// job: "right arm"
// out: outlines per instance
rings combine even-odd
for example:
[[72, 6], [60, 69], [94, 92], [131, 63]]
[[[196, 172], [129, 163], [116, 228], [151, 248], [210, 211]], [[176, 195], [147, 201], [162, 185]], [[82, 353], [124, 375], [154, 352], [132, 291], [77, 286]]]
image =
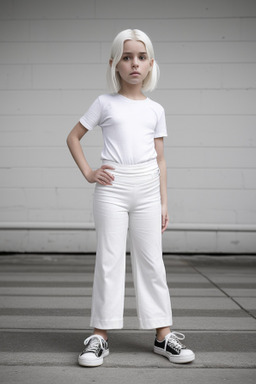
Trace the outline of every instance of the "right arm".
[[111, 185], [113, 181], [115, 177], [105, 170], [108, 169], [115, 169], [107, 165], [104, 165], [100, 168], [96, 170], [92, 170], [87, 161], [84, 155], [80, 142], [82, 138], [88, 131], [79, 121], [68, 135], [67, 140], [67, 144], [70, 151], [74, 159], [80, 170], [88, 182], [91, 183], [97, 182], [103, 185]]

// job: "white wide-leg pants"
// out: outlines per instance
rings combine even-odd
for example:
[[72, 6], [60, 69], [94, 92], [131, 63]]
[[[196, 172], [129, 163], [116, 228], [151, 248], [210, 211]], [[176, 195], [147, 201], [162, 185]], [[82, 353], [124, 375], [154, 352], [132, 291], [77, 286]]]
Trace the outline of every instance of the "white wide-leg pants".
[[118, 329], [123, 327], [124, 296], [125, 292], [126, 239], [128, 228], [131, 246], [131, 257], [136, 299], [139, 327], [143, 329], [151, 329], [172, 325], [172, 315], [170, 298], [166, 280], [166, 274], [162, 256], [161, 211], [160, 192], [159, 169], [156, 160], [146, 163], [127, 166], [109, 162], [103, 162], [112, 166], [116, 169], [110, 172], [114, 174], [115, 180], [111, 186], [104, 186], [96, 184], [94, 196], [94, 216], [97, 238], [97, 249], [93, 289], [91, 319], [90, 326], [101, 329]]

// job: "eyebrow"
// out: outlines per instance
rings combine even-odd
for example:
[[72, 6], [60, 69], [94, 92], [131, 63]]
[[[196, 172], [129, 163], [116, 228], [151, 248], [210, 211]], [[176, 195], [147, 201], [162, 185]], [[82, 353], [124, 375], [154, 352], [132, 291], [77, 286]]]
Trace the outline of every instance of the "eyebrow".
[[[132, 52], [123, 52], [123, 56], [125, 53], [125, 55], [134, 53]], [[147, 54], [147, 52], [139, 52], [139, 54]]]

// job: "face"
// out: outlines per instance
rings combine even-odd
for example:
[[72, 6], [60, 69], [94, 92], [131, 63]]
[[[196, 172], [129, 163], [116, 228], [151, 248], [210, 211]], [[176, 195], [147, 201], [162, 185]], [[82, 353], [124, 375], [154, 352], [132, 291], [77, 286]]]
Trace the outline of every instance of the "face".
[[121, 59], [116, 67], [121, 79], [121, 86], [124, 82], [131, 85], [142, 85], [143, 81], [147, 76], [152, 67], [153, 63], [153, 59], [149, 60], [146, 50], [145, 45], [140, 41], [132, 40], [128, 40], [124, 42], [123, 53]]

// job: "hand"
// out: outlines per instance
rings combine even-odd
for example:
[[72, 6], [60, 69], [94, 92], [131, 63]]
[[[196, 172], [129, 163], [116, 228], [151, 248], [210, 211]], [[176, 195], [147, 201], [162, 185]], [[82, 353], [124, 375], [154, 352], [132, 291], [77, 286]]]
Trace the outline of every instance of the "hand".
[[163, 205], [162, 206], [162, 233], [166, 230], [169, 222], [169, 218], [167, 206]]
[[87, 181], [91, 183], [97, 182], [98, 183], [102, 185], [112, 185], [112, 181], [114, 180], [114, 175], [113, 175], [105, 170], [110, 169], [114, 170], [114, 168], [108, 165], [102, 165], [101, 168], [98, 169], [94, 171], [91, 170], [90, 174], [86, 177]]

